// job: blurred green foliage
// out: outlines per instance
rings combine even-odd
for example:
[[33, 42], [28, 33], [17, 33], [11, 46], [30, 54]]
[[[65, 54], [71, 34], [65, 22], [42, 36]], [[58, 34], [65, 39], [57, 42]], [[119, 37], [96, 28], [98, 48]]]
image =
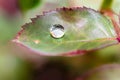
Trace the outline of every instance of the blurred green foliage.
[[31, 77], [30, 76], [29, 74], [30, 74], [29, 70], [30, 72], [29, 64], [15, 56], [10, 54], [1, 54], [0, 57], [0, 80], [27, 80]]
[[43, 1], [41, 0], [18, 0], [19, 5], [21, 10], [23, 11], [27, 11], [35, 7]]
[[119, 14], [120, 12], [120, 0], [113, 0], [112, 7], [111, 8], [115, 13]]
[[19, 22], [18, 18], [14, 19], [11, 19], [4, 16], [6, 15], [0, 15], [0, 43], [4, 43], [3, 44], [9, 41], [10, 40], [12, 40], [15, 36], [18, 31], [19, 29], [20, 31], [20, 20]]

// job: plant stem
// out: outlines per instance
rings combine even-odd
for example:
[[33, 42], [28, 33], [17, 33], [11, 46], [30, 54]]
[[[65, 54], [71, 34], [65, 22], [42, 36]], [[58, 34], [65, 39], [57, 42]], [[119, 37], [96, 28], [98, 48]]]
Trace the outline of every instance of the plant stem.
[[[105, 15], [109, 17], [110, 17], [111, 20], [113, 24], [115, 31], [117, 35], [117, 38], [120, 38], [120, 26], [119, 28], [120, 20], [120, 16], [113, 12], [111, 8], [113, 1], [114, 0], [104, 0], [102, 4], [101, 9], [100, 11]], [[118, 23], [115, 18], [116, 14], [119, 18], [119, 23]]]
[[111, 5], [112, 7], [113, 0], [104, 0], [101, 7], [101, 10], [111, 10]]

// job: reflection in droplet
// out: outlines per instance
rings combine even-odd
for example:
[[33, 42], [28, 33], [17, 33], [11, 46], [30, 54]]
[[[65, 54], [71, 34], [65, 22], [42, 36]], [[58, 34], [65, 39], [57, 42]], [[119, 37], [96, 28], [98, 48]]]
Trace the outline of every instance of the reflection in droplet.
[[56, 38], [60, 38], [64, 36], [65, 32], [64, 31], [64, 27], [63, 26], [59, 24], [57, 24], [53, 25], [50, 29], [50, 33], [52, 37]]

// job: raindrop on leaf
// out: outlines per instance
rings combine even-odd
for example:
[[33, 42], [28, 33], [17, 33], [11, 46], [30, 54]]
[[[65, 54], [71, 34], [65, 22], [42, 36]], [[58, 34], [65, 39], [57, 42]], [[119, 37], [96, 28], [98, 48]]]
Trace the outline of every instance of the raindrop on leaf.
[[50, 33], [52, 37], [56, 38], [60, 38], [64, 36], [65, 32], [64, 31], [64, 27], [63, 26], [59, 24], [57, 24], [53, 25], [50, 29]]

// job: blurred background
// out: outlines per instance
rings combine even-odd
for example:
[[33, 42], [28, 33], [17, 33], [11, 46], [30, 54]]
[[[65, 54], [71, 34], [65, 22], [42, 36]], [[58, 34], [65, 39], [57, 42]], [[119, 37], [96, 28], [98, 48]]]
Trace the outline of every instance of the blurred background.
[[[106, 9], [110, 9], [116, 13], [119, 14], [120, 10], [120, 0], [0, 0], [0, 80], [99, 80], [119, 80], [120, 78], [120, 44], [112, 46], [93, 52], [88, 53], [84, 55], [80, 55], [71, 57], [56, 57], [42, 56], [31, 52], [23, 48], [16, 46], [12, 41], [15, 37], [18, 31], [20, 31], [22, 25], [26, 23], [30, 22], [30, 18], [32, 18], [38, 15], [42, 14], [43, 11], [55, 10], [56, 8], [65, 7], [80, 7], [84, 6], [95, 9], [95, 10]], [[91, 74], [92, 75], [88, 76], [89, 74], [87, 74], [88, 79], [84, 78], [86, 79], [81, 78], [82, 75], [88, 72], [95, 68], [101, 69], [99, 70], [94, 70]], [[106, 72], [100, 72], [102, 71], [101, 66], [103, 66], [104, 65], [108, 65], [113, 66], [106, 68], [109, 70], [103, 70]], [[113, 76], [112, 73], [110, 72], [115, 72]], [[106, 73], [104, 76], [101, 74]], [[96, 72], [97, 73], [99, 74], [97, 76]], [[98, 77], [102, 76], [102, 78]], [[112, 69], [112, 71], [111, 71], [111, 67]]]

